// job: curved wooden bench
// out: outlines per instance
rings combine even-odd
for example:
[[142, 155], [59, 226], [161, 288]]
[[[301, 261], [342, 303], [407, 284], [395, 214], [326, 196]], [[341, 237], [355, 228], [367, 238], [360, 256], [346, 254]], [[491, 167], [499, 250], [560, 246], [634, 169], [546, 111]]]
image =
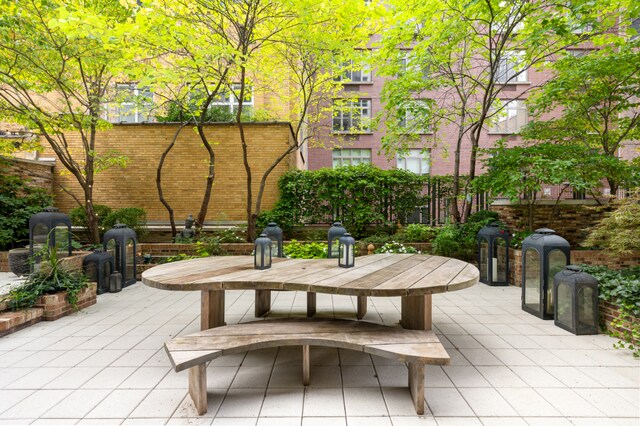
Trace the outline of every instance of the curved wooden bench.
[[383, 357], [397, 359], [408, 363], [409, 387], [417, 414], [424, 414], [424, 368], [425, 364], [448, 365], [450, 358], [433, 331], [411, 330], [359, 321], [343, 320], [288, 320], [267, 320], [219, 327], [185, 336], [180, 336], [164, 344], [165, 348], [176, 372], [189, 369], [189, 393], [199, 414], [204, 414], [207, 410], [206, 362], [223, 355], [250, 350], [283, 346], [303, 346], [303, 383], [308, 386], [310, 379], [309, 346], [322, 346], [349, 349]]

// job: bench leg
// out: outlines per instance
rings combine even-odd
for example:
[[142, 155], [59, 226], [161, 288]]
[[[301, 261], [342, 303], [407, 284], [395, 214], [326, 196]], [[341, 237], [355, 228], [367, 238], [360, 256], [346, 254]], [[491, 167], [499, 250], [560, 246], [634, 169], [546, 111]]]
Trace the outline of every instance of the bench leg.
[[367, 296], [357, 296], [357, 319], [359, 320], [363, 318], [366, 315], [367, 311]]
[[255, 290], [255, 317], [261, 317], [265, 315], [270, 312], [271, 308], [271, 290]]
[[307, 292], [307, 317], [312, 317], [315, 315], [316, 311], [316, 293], [314, 292]]
[[420, 415], [424, 414], [424, 381], [425, 365], [422, 363], [408, 362], [408, 378], [409, 388], [415, 408], [417, 414]]
[[204, 363], [193, 367], [189, 368], [189, 394], [192, 399], [198, 414], [201, 415], [207, 412], [207, 395], [206, 372], [206, 367]]
[[425, 294], [427, 295], [413, 296], [403, 296], [401, 299], [401, 326], [406, 329], [423, 330], [431, 330], [432, 326], [432, 294]]
[[225, 301], [225, 290], [201, 290], [201, 330], [204, 330], [225, 325], [224, 317]]
[[303, 363], [302, 361], [303, 369], [303, 385], [307, 387], [310, 383], [310, 349], [309, 345], [304, 345], [302, 346], [303, 356]]

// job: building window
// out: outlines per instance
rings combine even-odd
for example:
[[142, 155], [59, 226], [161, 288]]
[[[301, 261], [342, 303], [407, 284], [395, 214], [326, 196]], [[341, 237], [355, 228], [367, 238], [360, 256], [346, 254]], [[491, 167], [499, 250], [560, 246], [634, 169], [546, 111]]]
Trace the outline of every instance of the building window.
[[631, 20], [631, 22], [630, 26], [633, 31], [631, 35], [631, 39], [633, 40], [639, 37], [640, 35], [640, 18], [636, 18]]
[[501, 111], [497, 113], [494, 126], [488, 130], [492, 133], [511, 134], [516, 133], [527, 123], [528, 119], [526, 107], [525, 103], [520, 100], [514, 100], [510, 101], [507, 101]]
[[[219, 108], [229, 112], [230, 113], [236, 113], [239, 103], [238, 98], [239, 100], [241, 85], [239, 84], [233, 84], [230, 90], [222, 91], [219, 96], [213, 99], [210, 105], [210, 108]], [[243, 104], [243, 111], [249, 113], [253, 110], [254, 102], [252, 88], [248, 86], [245, 86], [245, 90]]]
[[399, 53], [401, 54], [399, 61], [400, 61], [398, 73], [398, 77], [408, 73], [415, 74], [424, 77], [428, 77], [428, 67], [425, 66], [417, 61], [411, 50], [403, 50]]
[[363, 164], [371, 164], [371, 149], [363, 149], [353, 148], [351, 149], [334, 149], [332, 152], [332, 162], [333, 168]]
[[341, 82], [345, 84], [349, 84], [350, 83], [354, 84], [369, 83], [371, 82], [371, 71], [368, 66], [364, 66], [354, 65], [354, 61], [351, 60], [344, 63], [343, 66], [344, 72], [340, 75], [335, 77], [333, 81]]
[[399, 112], [400, 114], [399, 127], [406, 129], [407, 132], [417, 134], [430, 133], [429, 116], [429, 106], [426, 100], [411, 100], [406, 102]]
[[409, 149], [407, 153], [403, 155], [398, 154], [397, 159], [397, 168], [400, 169], [409, 171], [418, 175], [428, 175], [430, 172], [430, 155], [429, 151], [424, 151], [420, 149]]
[[107, 107], [107, 121], [114, 123], [137, 123], [153, 121], [153, 116], [150, 114], [153, 107], [153, 95], [148, 88], [138, 88], [135, 83], [118, 83], [115, 88], [115, 102], [109, 103]]
[[334, 101], [333, 124], [333, 131], [340, 133], [360, 133], [370, 131], [371, 107], [371, 99], [359, 99], [347, 101], [342, 100]]
[[499, 61], [496, 81], [499, 83], [520, 83], [528, 81], [527, 70], [523, 70], [524, 58], [524, 52], [518, 51], [506, 51]]

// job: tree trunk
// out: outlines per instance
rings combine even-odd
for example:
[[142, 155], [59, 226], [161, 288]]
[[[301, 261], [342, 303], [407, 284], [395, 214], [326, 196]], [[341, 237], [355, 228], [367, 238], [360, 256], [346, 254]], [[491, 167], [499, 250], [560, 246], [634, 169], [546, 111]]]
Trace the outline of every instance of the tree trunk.
[[162, 185], [162, 171], [165, 160], [171, 150], [174, 146], [178, 136], [181, 131], [185, 126], [189, 124], [189, 120], [180, 126], [177, 130], [171, 142], [163, 152], [160, 159], [157, 169], [156, 174], [156, 183], [159, 199], [164, 206], [167, 210], [169, 215], [170, 223], [171, 227], [172, 237], [175, 238], [177, 234], [177, 231], [175, 221], [174, 212], [171, 206], [168, 202], [164, 197]]

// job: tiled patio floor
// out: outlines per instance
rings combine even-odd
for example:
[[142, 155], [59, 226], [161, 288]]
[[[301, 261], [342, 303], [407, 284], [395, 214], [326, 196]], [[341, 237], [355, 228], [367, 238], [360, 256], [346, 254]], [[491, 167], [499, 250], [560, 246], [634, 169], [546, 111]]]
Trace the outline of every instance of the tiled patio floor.
[[[629, 352], [611, 348], [615, 340], [606, 336], [574, 336], [554, 326], [552, 321], [543, 321], [521, 311], [519, 288], [493, 288], [480, 284], [466, 290], [434, 296], [434, 326], [451, 357], [451, 366], [427, 368], [426, 380], [426, 416], [416, 416], [408, 394], [406, 368], [403, 364], [354, 352], [312, 347], [312, 385], [306, 388], [301, 385], [301, 352], [299, 348], [263, 350], [219, 358], [208, 366], [209, 412], [198, 418], [187, 395], [186, 374], [173, 372], [161, 344], [175, 335], [199, 330], [199, 292], [174, 293], [149, 288], [139, 283], [116, 294], [100, 295], [96, 306], [54, 322], [44, 322], [0, 339], [0, 424], [130, 424], [313, 425], [629, 425], [640, 425], [640, 364]], [[227, 323], [253, 320], [253, 291], [227, 291]], [[355, 317], [355, 298], [318, 294], [318, 312], [320, 316]], [[399, 299], [370, 298], [368, 320], [392, 325], [399, 320]], [[304, 313], [306, 297], [304, 293], [274, 292], [274, 316]]]

